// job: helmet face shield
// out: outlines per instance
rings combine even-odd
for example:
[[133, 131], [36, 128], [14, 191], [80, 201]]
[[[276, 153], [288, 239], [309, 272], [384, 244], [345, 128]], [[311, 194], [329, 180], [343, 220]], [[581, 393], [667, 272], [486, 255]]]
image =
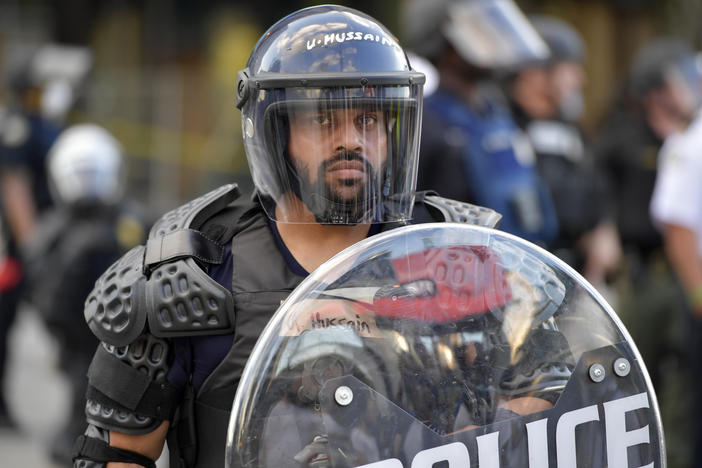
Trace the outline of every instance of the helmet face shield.
[[666, 80], [670, 86], [677, 88], [681, 96], [680, 100], [685, 112], [691, 115], [698, 111], [702, 105], [702, 52], [688, 54], [680, 58], [667, 68], [665, 75]]
[[410, 217], [416, 181], [422, 94], [420, 85], [378, 85], [362, 87], [293, 87], [260, 90], [255, 98], [256, 104], [243, 121], [245, 144], [251, 172], [267, 213], [275, 221], [296, 223], [355, 224], [360, 223], [402, 221]]
[[511, 0], [492, 0], [488, 1], [459, 1], [451, 3], [448, 7], [448, 20], [441, 31], [465, 61], [477, 67], [485, 69], [511, 68], [522, 63], [543, 60], [549, 56], [548, 48], [520, 10]]
[[227, 468], [292, 466], [426, 468], [438, 466], [664, 466], [664, 443], [654, 392], [638, 352], [613, 311], [579, 275], [554, 256], [518, 238], [493, 230], [460, 224], [440, 223], [403, 227], [371, 237], [347, 249], [317, 269], [283, 303], [262, 334], [244, 370], [233, 405], [227, 443]]

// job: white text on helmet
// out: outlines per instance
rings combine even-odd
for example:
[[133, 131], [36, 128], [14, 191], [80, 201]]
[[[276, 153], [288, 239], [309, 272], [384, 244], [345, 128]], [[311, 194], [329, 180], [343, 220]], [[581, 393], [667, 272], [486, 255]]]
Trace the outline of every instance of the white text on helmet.
[[318, 46], [325, 46], [333, 44], [354, 41], [362, 41], [375, 42], [384, 45], [399, 48], [399, 45], [394, 41], [384, 36], [368, 33], [363, 33], [359, 31], [346, 31], [348, 32], [329, 33], [319, 37], [307, 40], [307, 50], [311, 50]]

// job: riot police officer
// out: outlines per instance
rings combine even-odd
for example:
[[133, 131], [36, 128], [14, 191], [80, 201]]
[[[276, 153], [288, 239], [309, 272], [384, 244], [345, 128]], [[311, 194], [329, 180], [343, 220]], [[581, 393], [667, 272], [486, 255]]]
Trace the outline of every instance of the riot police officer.
[[[91, 53], [83, 47], [48, 44], [35, 49], [10, 66], [9, 81], [9, 100], [5, 115], [0, 115], [0, 198], [4, 236], [6, 244], [5, 261], [0, 253], [0, 270], [16, 278], [0, 288], [0, 385], [3, 379], [7, 353], [7, 337], [17, 311], [17, 306], [24, 284], [21, 280], [24, 268], [21, 250], [35, 234], [38, 218], [53, 205], [47, 182], [46, 165], [47, 152], [63, 128], [62, 121], [74, 103], [77, 92], [91, 66]], [[3, 400], [0, 395], [0, 425], [7, 425], [12, 423]]]
[[59, 346], [59, 366], [72, 385], [73, 402], [68, 425], [56, 435], [50, 453], [57, 461], [70, 462], [73, 442], [84, 430], [84, 379], [97, 341], [85, 324], [80, 312], [86, 298], [100, 274], [122, 254], [143, 240], [144, 228], [137, 210], [125, 200], [124, 164], [121, 146], [105, 129], [93, 124], [79, 124], [64, 130], [49, 151], [47, 169], [50, 187], [56, 205], [38, 220], [37, 233], [26, 247], [27, 283], [27, 298], [36, 309]]
[[[23, 245], [34, 235], [38, 216], [52, 205], [46, 178], [45, 159], [49, 148], [61, 130], [61, 126], [42, 115], [42, 103], [44, 95], [44, 81], [36, 74], [34, 56], [32, 54], [10, 68], [9, 79], [9, 100], [7, 108], [0, 118], [0, 197], [4, 244], [4, 259], [0, 260], [1, 268], [13, 276], [13, 280], [0, 289], [0, 385], [4, 381], [8, 352], [8, 340], [9, 330], [15, 319], [24, 284], [22, 280], [24, 267], [21, 252]], [[0, 426], [14, 425], [3, 396], [0, 394]]]
[[690, 95], [679, 66], [686, 58], [694, 56], [694, 50], [683, 40], [673, 37], [659, 37], [643, 45], [633, 57], [625, 84], [602, 126], [595, 143], [595, 156], [611, 183], [617, 227], [621, 237], [623, 252], [622, 272], [615, 287], [620, 303], [619, 314], [636, 341], [649, 368], [654, 386], [662, 397], [662, 413], [668, 428], [668, 443], [671, 450], [670, 463], [688, 464], [691, 432], [690, 404], [686, 392], [681, 392], [689, 360], [685, 358], [686, 335], [692, 328], [686, 323], [687, 311], [686, 297], [666, 257], [660, 232], [653, 224], [649, 208], [658, 172], [660, 150], [664, 141], [687, 126], [694, 112], [696, 103]]
[[236, 387], [255, 342], [277, 307], [309, 273], [345, 247], [383, 230], [409, 222], [416, 198], [435, 219], [492, 224], [500, 217], [495, 212], [415, 192], [424, 75], [413, 70], [395, 37], [374, 19], [356, 10], [335, 6], [317, 6], [295, 12], [272, 26], [255, 46], [246, 68], [238, 73], [237, 106], [241, 109], [245, 150], [257, 192], [253, 201], [237, 201], [237, 186], [225, 185], [165, 215], [151, 230], [147, 243], [130, 251], [105, 272], [86, 301], [85, 316], [92, 331], [101, 340], [88, 373], [87, 407], [88, 429], [76, 444], [75, 467], [124, 466], [117, 462], [153, 467], [167, 437], [172, 466], [215, 467], [223, 466], [226, 428]]
[[548, 59], [533, 61], [520, 67], [507, 79], [507, 90], [515, 120], [528, 136], [535, 153], [539, 173], [551, 191], [559, 223], [558, 235], [547, 247], [582, 273], [592, 284], [603, 286], [607, 276], [617, 268], [621, 256], [618, 235], [608, 204], [607, 189], [595, 167], [591, 146], [578, 126], [578, 120], [584, 109], [582, 91], [586, 79], [584, 64], [586, 51], [584, 43], [576, 29], [558, 17], [535, 15], [528, 18], [548, 46], [551, 53]]
[[408, 42], [416, 53], [429, 59], [436, 68], [439, 76], [439, 89], [426, 99], [418, 185], [419, 189], [434, 189], [441, 186], [443, 195], [494, 209], [502, 214], [501, 229], [542, 245], [548, 244], [557, 233], [557, 218], [548, 189], [539, 176], [533, 151], [527, 138], [515, 123], [496, 80], [502, 75], [522, 63], [545, 58], [549, 54], [546, 46], [515, 4], [510, 1], [443, 0], [439, 2], [407, 1], [406, 16]]

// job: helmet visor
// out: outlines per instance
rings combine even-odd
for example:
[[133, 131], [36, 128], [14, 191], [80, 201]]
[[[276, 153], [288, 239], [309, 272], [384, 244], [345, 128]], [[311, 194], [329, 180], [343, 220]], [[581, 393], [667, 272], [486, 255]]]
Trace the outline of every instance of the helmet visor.
[[259, 90], [250, 107], [244, 109], [243, 122], [246, 148], [251, 172], [262, 203], [269, 217], [279, 222], [300, 223], [349, 224], [404, 221], [410, 217], [416, 178], [422, 88], [418, 85], [378, 85], [374, 86], [290, 87]]
[[690, 112], [694, 112], [702, 106], [702, 52], [686, 55], [677, 61], [668, 71], [667, 75], [668, 81], [678, 85], [686, 94], [685, 99], [689, 104]]
[[545, 59], [549, 56], [548, 48], [536, 31], [512, 1], [503, 0], [493, 1], [455, 2], [449, 8], [449, 20], [443, 28], [443, 33], [463, 59], [474, 66], [485, 69], [510, 68], [522, 63]]

